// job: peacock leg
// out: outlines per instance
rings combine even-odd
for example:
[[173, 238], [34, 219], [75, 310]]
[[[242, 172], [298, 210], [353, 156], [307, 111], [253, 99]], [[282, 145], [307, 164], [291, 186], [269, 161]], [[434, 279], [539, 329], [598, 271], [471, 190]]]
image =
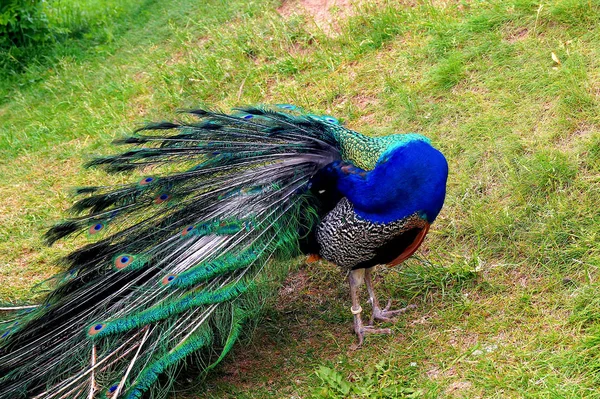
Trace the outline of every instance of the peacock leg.
[[416, 305], [409, 305], [403, 308], [395, 310], [389, 310], [391, 303], [391, 298], [388, 302], [385, 308], [381, 309], [378, 302], [373, 286], [372, 279], [372, 270], [375, 268], [369, 268], [364, 271], [364, 278], [367, 289], [369, 296], [369, 301], [372, 306], [372, 313], [370, 323], [372, 326], [375, 320], [388, 321], [393, 321], [392, 317], [399, 314], [403, 313], [411, 309], [416, 308]]
[[358, 290], [360, 286], [363, 283], [365, 275], [365, 269], [359, 269], [355, 270], [352, 270], [349, 275], [350, 291], [352, 303], [351, 311], [354, 317], [354, 330], [358, 337], [358, 347], [360, 347], [364, 340], [364, 335], [370, 333], [391, 334], [391, 329], [376, 329], [371, 325], [363, 325], [361, 316], [362, 308], [359, 301]]

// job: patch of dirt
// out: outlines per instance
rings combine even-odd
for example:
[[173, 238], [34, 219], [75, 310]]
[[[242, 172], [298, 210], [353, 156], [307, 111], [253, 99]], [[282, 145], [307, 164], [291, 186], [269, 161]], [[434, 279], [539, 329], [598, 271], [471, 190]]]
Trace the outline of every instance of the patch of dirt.
[[185, 62], [185, 60], [188, 56], [187, 52], [185, 50], [182, 50], [171, 53], [168, 57], [164, 62], [164, 64], [170, 66], [180, 64]]
[[237, 385], [243, 388], [256, 385], [252, 374], [259, 370], [264, 370], [266, 364], [270, 364], [274, 366], [281, 366], [281, 354], [277, 349], [277, 344], [267, 335], [260, 334], [254, 341], [252, 346], [234, 352], [233, 356], [226, 362], [222, 363], [221, 373], [222, 373], [221, 379], [226, 382]]
[[359, 109], [364, 110], [370, 107], [374, 106], [378, 106], [380, 102], [378, 98], [373, 95], [370, 96], [366, 95], [359, 95], [355, 97], [354, 96], [353, 102]]
[[285, 309], [289, 304], [289, 303], [299, 299], [301, 292], [309, 283], [309, 276], [305, 270], [299, 270], [298, 272], [290, 274], [279, 291], [277, 304], [275, 305], [276, 309], [281, 310]]
[[136, 72], [136, 73], [132, 75], [133, 80], [138, 83], [144, 82], [148, 82], [150, 77], [149, 73], [145, 71], [139, 71], [141, 72]]
[[443, 372], [438, 367], [434, 367], [426, 372], [427, 377], [431, 379], [438, 379], [440, 375]]
[[441, 369], [436, 366], [434, 366], [426, 372], [427, 377], [433, 380], [440, 378], [440, 377], [445, 378], [452, 377], [457, 375], [457, 370], [453, 367], [451, 367], [447, 369]]
[[372, 111], [378, 107], [380, 102], [378, 98], [374, 96], [364, 95], [360, 95], [352, 98], [352, 103], [358, 108], [366, 114], [360, 116], [359, 121], [360, 125], [366, 125], [375, 126], [379, 123], [381, 123], [381, 116], [376, 114]]
[[478, 334], [467, 331], [460, 329], [458, 329], [451, 332], [452, 336], [449, 338], [448, 343], [453, 347], [458, 348], [462, 353], [472, 348], [477, 344], [479, 340], [479, 336]]
[[338, 21], [347, 17], [353, 14], [353, 2], [349, 0], [284, 0], [282, 4], [277, 10], [279, 14], [286, 18], [296, 15], [305, 15], [313, 19], [315, 23], [323, 32], [329, 36], [335, 36], [338, 31]]
[[[326, 273], [331, 273], [334, 267], [325, 261], [318, 261], [301, 267], [298, 271], [290, 273], [279, 291], [273, 314], [269, 311], [253, 333], [250, 345], [237, 346], [231, 357], [219, 366], [219, 376], [212, 382], [220, 384], [234, 385], [244, 390], [263, 389], [280, 391], [282, 382], [275, 377], [281, 374], [288, 375], [304, 375], [307, 370], [302, 370], [306, 365], [305, 358], [325, 360], [337, 356], [350, 346], [354, 339], [349, 323], [343, 323], [344, 328], [340, 328], [340, 324], [331, 321], [327, 316], [335, 312], [335, 308], [340, 300], [340, 286], [335, 278], [317, 275], [316, 269], [324, 269]], [[299, 378], [293, 382], [300, 385], [306, 382]]]
[[510, 43], [513, 44], [523, 40], [527, 38], [529, 34], [529, 29], [525, 27], [523, 27], [514, 31], [508, 32], [506, 36], [506, 40]]
[[289, 49], [289, 53], [292, 57], [299, 58], [303, 58], [312, 56], [313, 50], [298, 43], [292, 43], [292, 44]]
[[457, 381], [452, 383], [446, 388], [445, 393], [453, 396], [456, 395], [461, 395], [461, 391], [462, 391], [469, 388], [473, 385], [470, 381]]
[[556, 147], [560, 150], [564, 152], [570, 152], [574, 150], [581, 141], [591, 136], [596, 130], [593, 126], [582, 123], [571, 133], [559, 139], [556, 143]]

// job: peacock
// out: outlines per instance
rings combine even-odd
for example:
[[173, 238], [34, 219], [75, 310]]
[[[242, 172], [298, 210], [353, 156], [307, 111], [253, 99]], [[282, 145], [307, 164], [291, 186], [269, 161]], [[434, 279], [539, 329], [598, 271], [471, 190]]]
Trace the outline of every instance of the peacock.
[[[86, 166], [137, 174], [132, 183], [113, 186], [92, 185], [75, 190], [79, 198], [72, 206], [70, 217], [51, 228], [44, 236], [49, 245], [66, 237], [80, 236], [84, 244], [61, 259], [65, 271], [53, 278], [55, 288], [38, 307], [19, 311], [13, 319], [0, 325], [0, 398], [141, 398], [165, 392], [186, 360], [196, 359], [203, 374], [224, 359], [248, 323], [259, 318], [260, 304], [272, 289], [284, 262], [303, 253], [337, 264], [348, 277], [354, 330], [360, 346], [366, 334], [391, 332], [374, 326], [373, 319], [388, 321], [405, 310], [380, 306], [373, 287], [372, 272], [376, 265], [399, 265], [417, 250], [444, 204], [448, 171], [447, 160], [425, 137], [414, 133], [371, 138], [346, 128], [334, 117], [311, 114], [290, 104], [239, 107], [227, 112], [207, 108], [187, 110], [181, 121], [148, 124], [115, 143], [131, 146], [121, 154], [94, 158]], [[371, 323], [362, 322], [359, 288], [365, 283], [372, 309]]]

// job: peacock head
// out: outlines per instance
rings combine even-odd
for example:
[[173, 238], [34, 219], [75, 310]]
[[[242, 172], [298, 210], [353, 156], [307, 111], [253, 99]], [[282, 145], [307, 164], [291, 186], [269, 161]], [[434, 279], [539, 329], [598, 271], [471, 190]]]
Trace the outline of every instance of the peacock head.
[[403, 218], [416, 213], [429, 223], [433, 222], [441, 210], [445, 199], [448, 164], [442, 153], [431, 145], [429, 139], [416, 134], [398, 135], [397, 141], [384, 138], [391, 143], [379, 157], [373, 169], [368, 171], [352, 167], [339, 167], [339, 173], [344, 176], [338, 180], [338, 189], [347, 196], [353, 204], [357, 213], [368, 220], [379, 223], [385, 223]]

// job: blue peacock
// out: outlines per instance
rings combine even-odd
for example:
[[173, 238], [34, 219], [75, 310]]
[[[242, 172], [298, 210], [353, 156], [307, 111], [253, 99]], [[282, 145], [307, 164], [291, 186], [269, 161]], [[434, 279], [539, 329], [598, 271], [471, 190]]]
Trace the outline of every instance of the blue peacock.
[[398, 265], [416, 251], [443, 206], [448, 170], [446, 158], [423, 135], [397, 134], [384, 137], [368, 137], [343, 127], [334, 117], [309, 114], [291, 105], [241, 107], [229, 112], [201, 109], [189, 111], [192, 122], [150, 124], [117, 143], [131, 146], [121, 154], [93, 159], [88, 166], [105, 168], [108, 172], [134, 171], [141, 177], [130, 184], [109, 187], [95, 186], [78, 188], [79, 198], [72, 207], [72, 217], [54, 226], [44, 235], [49, 244], [71, 235], [90, 235], [86, 244], [63, 258], [66, 271], [55, 278], [56, 286], [41, 305], [0, 326], [0, 398], [139, 398], [162, 392], [172, 381], [171, 375], [193, 354], [206, 372], [223, 359], [249, 322], [259, 317], [260, 301], [267, 291], [265, 281], [275, 278], [284, 260], [303, 254], [314, 254], [338, 265], [348, 275], [355, 332], [361, 345], [366, 334], [390, 332], [362, 322], [358, 287], [366, 283], [373, 319], [388, 321], [406, 309], [391, 310], [380, 306], [373, 288], [372, 271], [377, 264]]

